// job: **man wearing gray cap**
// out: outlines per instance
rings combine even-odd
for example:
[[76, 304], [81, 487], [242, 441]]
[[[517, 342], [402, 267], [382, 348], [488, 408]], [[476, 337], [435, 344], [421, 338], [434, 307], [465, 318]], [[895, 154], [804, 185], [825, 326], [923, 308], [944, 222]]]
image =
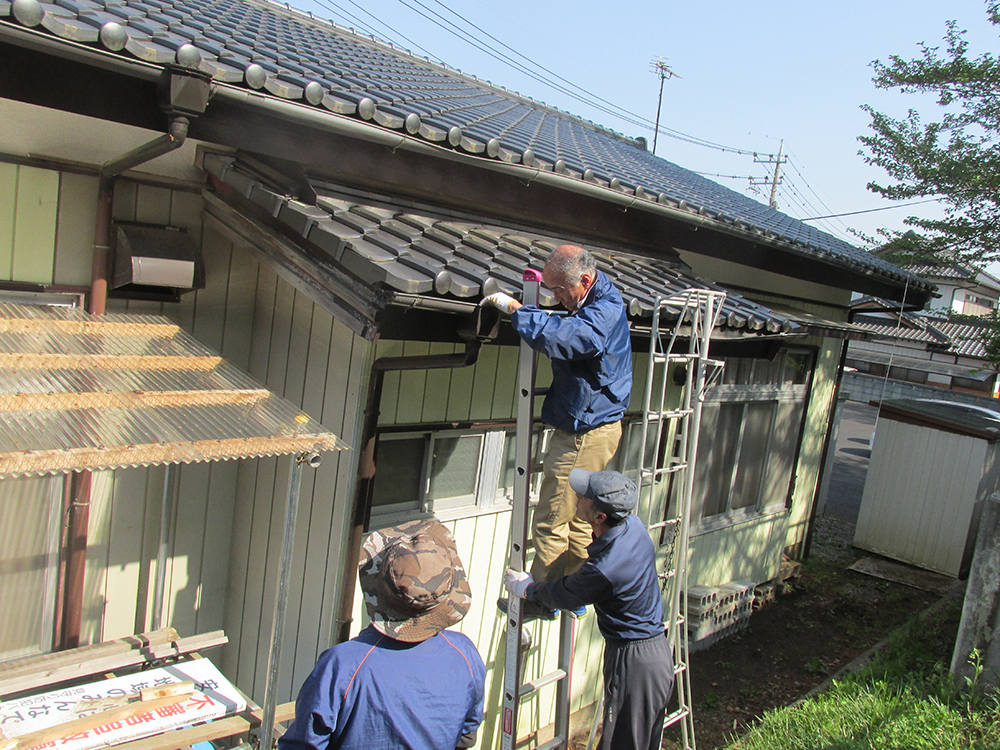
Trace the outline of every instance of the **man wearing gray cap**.
[[615, 471], [592, 472], [574, 468], [568, 479], [577, 496], [577, 516], [592, 526], [593, 542], [587, 547], [588, 559], [576, 573], [552, 581], [535, 582], [530, 574], [507, 569], [503, 582], [510, 594], [557, 609], [569, 609], [593, 603], [600, 631], [606, 640], [603, 668], [604, 684], [604, 708], [601, 750], [659, 750], [666, 708], [673, 690], [674, 676], [672, 653], [664, 631], [662, 599], [655, 564], [655, 548], [643, 523], [631, 513], [639, 500], [635, 484], [625, 476]]

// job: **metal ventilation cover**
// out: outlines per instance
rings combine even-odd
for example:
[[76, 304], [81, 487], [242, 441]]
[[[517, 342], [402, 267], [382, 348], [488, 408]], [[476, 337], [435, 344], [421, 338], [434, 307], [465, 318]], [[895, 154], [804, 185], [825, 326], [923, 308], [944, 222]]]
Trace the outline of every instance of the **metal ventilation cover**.
[[201, 252], [184, 229], [172, 227], [117, 223], [114, 269], [112, 288], [124, 292], [149, 292], [160, 295], [164, 293], [181, 293], [205, 287], [205, 276], [204, 263]]

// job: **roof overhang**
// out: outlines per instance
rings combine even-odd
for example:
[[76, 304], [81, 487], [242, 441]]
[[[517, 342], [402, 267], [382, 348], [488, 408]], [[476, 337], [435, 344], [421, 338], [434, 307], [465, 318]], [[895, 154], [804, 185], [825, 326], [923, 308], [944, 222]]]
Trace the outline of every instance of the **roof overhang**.
[[[223, 83], [214, 83], [215, 93], [205, 113], [190, 123], [190, 138], [308, 165], [312, 171], [344, 185], [383, 192], [390, 188], [395, 197], [424, 201], [505, 222], [525, 223], [544, 231], [581, 236], [594, 243], [621, 242], [641, 253], [673, 258], [675, 248], [810, 281], [899, 300], [904, 293], [909, 276], [901, 272], [877, 271], [823, 254], [770, 232], [755, 231], [740, 220], [625, 190], [546, 168], [495, 160], [434, 143], [366, 121]], [[0, 51], [9, 70], [21, 70], [0, 80], [0, 96], [156, 130], [166, 127], [155, 93], [162, 67], [53, 36], [38, 30], [0, 23]], [[908, 298], [921, 305], [934, 287], [909, 284]]]
[[188, 463], [347, 449], [348, 445], [294, 405], [271, 392], [190, 336], [167, 318], [116, 314], [93, 316], [77, 309], [0, 304], [0, 477], [173, 463]]

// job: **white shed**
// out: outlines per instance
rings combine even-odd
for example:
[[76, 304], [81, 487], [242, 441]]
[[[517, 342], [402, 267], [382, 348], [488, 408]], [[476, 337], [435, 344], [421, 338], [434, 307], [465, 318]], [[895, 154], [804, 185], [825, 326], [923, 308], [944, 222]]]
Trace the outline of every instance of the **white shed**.
[[973, 549], [982, 501], [998, 487], [998, 455], [1000, 435], [1000, 403], [995, 409], [938, 400], [902, 399], [887, 401], [881, 405], [854, 540], [854, 546], [919, 567], [958, 578], [966, 574]]

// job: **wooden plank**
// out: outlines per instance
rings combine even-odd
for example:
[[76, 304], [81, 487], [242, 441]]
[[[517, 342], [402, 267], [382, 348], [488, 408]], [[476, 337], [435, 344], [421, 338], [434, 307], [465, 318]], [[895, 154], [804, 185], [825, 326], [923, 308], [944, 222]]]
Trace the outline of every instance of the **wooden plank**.
[[54, 283], [63, 285], [88, 286], [91, 280], [99, 182], [96, 176], [61, 173], [53, 278]]
[[223, 358], [215, 356], [169, 356], [147, 355], [106, 355], [27, 353], [7, 354], [0, 354], [0, 368], [9, 369], [40, 369], [87, 370], [91, 369], [128, 370], [179, 370], [206, 371], [214, 369], [222, 363]]
[[[190, 746], [201, 742], [244, 734], [253, 728], [260, 726], [263, 718], [261, 708], [245, 711], [242, 715], [227, 717], [195, 726], [174, 730], [157, 735], [116, 745], [116, 750], [174, 750]], [[276, 736], [280, 736], [285, 729], [278, 725], [293, 721], [295, 706], [294, 701], [277, 705], [275, 714]]]
[[[508, 419], [515, 416], [515, 394], [517, 386], [518, 368], [518, 349], [514, 347], [501, 347], [497, 364], [495, 384], [492, 396], [491, 410], [490, 417], [497, 419]], [[539, 356], [539, 362], [543, 359]]]
[[[395, 424], [399, 422], [397, 411], [400, 396], [401, 380], [401, 371], [388, 371], [383, 374], [381, 402], [377, 406], [379, 410], [378, 421], [379, 426]], [[378, 341], [376, 358], [404, 356], [404, 341]]]
[[139, 700], [126, 705], [97, 712], [93, 714], [20, 736], [15, 739], [0, 741], [0, 750], [23, 750], [48, 743], [109, 724], [126, 721], [144, 713], [153, 712], [184, 701], [194, 693], [194, 684], [189, 680], [150, 693], [166, 695], [148, 698], [144, 696]]
[[15, 216], [17, 193], [18, 165], [0, 162], [0, 280], [11, 280], [14, 244]]
[[124, 322], [103, 320], [98, 317], [92, 317], [86, 320], [63, 320], [48, 318], [20, 318], [3, 316], [0, 320], [0, 333], [20, 333], [36, 335], [59, 334], [81, 336], [111, 336], [128, 338], [132, 344], [137, 338], [144, 341], [165, 338], [172, 338], [180, 332], [180, 327], [171, 324]]
[[269, 397], [269, 392], [264, 389], [242, 390], [191, 391], [185, 390], [162, 392], [140, 392], [34, 393], [0, 394], [0, 412], [8, 411], [78, 409], [128, 409], [170, 407], [185, 407], [215, 405], [252, 405]]
[[[9, 676], [0, 674], [0, 695], [19, 693], [47, 686], [151, 663], [161, 659], [168, 659], [224, 645], [228, 640], [222, 630], [184, 638], [174, 638], [121, 652], [97, 654], [75, 663], [48, 663], [35, 670]], [[58, 657], [72, 652], [59, 652]], [[168, 632], [173, 629], [155, 632]]]
[[[470, 419], [473, 390], [475, 379], [479, 371], [479, 363], [477, 357], [477, 363], [473, 366], [457, 368], [451, 371], [451, 377], [450, 388], [445, 417], [446, 421], [465, 421]], [[455, 344], [452, 349], [457, 352], [463, 348]]]
[[150, 471], [147, 467], [115, 471], [114, 497], [109, 510], [110, 517], [107, 532], [108, 559], [115, 562], [104, 571], [105, 601], [102, 626], [102, 639], [121, 637], [148, 627], [144, 617], [147, 607], [145, 600], [140, 602], [138, 592], [146, 590], [142, 553], [143, 528], [146, 506], [148, 502]]
[[25, 166], [21, 166], [19, 170], [14, 232], [12, 275], [13, 280], [25, 282], [53, 283], [53, 276], [59, 189], [59, 172]]
[[236, 366], [245, 371], [249, 371], [250, 347], [255, 318], [259, 265], [255, 257], [243, 248], [233, 246], [219, 235], [206, 229], [203, 247], [205, 252], [225, 254], [228, 262], [225, 317], [221, 353]]

